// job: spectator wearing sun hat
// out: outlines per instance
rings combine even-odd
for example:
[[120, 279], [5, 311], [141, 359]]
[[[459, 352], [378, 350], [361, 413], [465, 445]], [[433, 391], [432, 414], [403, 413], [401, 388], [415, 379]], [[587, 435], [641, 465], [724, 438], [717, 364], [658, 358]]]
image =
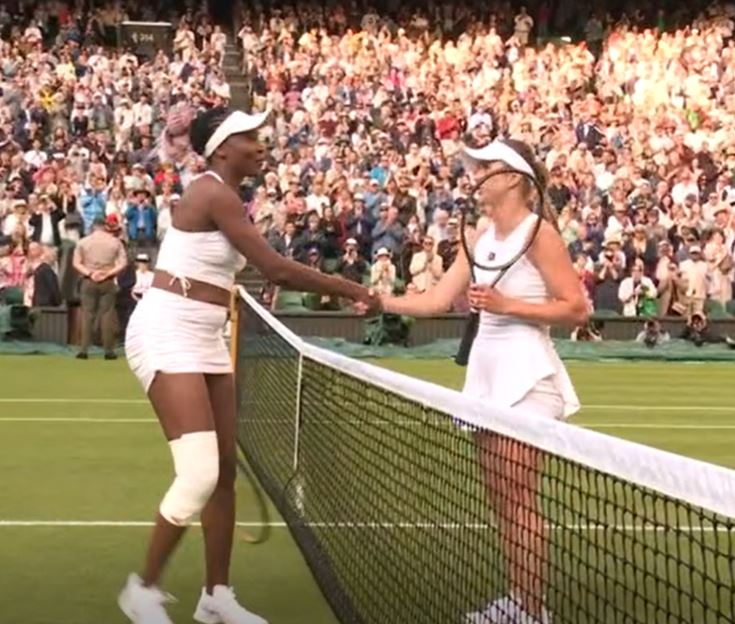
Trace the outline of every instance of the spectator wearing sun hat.
[[135, 274], [135, 284], [132, 289], [131, 293], [134, 300], [139, 302], [152, 286], [154, 273], [151, 269], [151, 261], [150, 256], [146, 253], [138, 253], [135, 258], [136, 269]]
[[11, 202], [12, 211], [4, 218], [2, 232], [0, 232], [6, 236], [11, 236], [19, 224], [25, 227], [29, 225], [28, 202], [24, 199], [16, 199]]
[[387, 248], [384, 247], [377, 249], [375, 261], [371, 269], [371, 278], [370, 280], [371, 286], [378, 295], [390, 295], [394, 292], [397, 276], [396, 268], [391, 259], [391, 253]]
[[144, 245], [153, 245], [156, 240], [156, 211], [152, 204], [150, 193], [146, 188], [139, 188], [132, 193], [125, 215], [127, 226], [127, 235], [131, 245], [143, 246]]

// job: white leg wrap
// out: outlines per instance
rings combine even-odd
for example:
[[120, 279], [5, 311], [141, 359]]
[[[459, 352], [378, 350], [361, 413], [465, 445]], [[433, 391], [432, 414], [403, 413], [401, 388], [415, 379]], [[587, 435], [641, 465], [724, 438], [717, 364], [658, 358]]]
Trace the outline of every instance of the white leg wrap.
[[219, 456], [216, 432], [211, 431], [186, 434], [169, 443], [174, 462], [176, 478], [161, 503], [159, 511], [162, 517], [172, 524], [179, 526], [188, 526], [204, 508], [216, 487], [219, 475]]

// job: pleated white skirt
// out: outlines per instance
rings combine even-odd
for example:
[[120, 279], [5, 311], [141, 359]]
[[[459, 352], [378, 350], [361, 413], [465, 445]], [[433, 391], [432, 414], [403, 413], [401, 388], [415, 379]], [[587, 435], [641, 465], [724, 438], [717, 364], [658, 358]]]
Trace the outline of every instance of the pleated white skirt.
[[190, 299], [152, 287], [138, 304], [129, 321], [125, 343], [126, 356], [131, 369], [147, 393], [157, 372], [170, 373], [193, 373], [226, 374], [233, 371], [229, 352], [224, 339], [224, 331], [227, 320], [227, 308]]

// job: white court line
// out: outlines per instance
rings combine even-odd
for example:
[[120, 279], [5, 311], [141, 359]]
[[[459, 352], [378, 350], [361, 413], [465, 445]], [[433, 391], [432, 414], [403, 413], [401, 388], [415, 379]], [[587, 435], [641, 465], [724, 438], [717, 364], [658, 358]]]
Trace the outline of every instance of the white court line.
[[123, 423], [127, 424], [136, 423], [159, 423], [155, 418], [105, 418], [83, 417], [0, 417], [0, 422], [42, 422], [51, 423], [55, 422], [74, 423]]
[[[363, 523], [345, 522], [318, 522], [304, 524], [310, 528], [337, 529], [376, 529], [441, 530], [497, 530], [494, 525], [479, 523], [464, 524], [460, 523], [387, 523], [367, 522]], [[658, 533], [675, 532], [735, 533], [735, 527], [687, 525], [674, 527], [668, 527], [657, 525], [612, 525], [590, 524], [571, 524], [567, 525], [546, 525], [546, 528], [555, 531], [601, 531], [610, 530], [622, 532], [654, 532]], [[0, 528], [151, 528], [156, 524], [151, 521], [86, 521], [64, 520], [0, 520]], [[288, 524], [281, 521], [271, 522], [238, 522], [237, 526], [243, 528], [288, 528]], [[202, 526], [199, 522], [191, 526]]]
[[105, 398], [0, 398], [0, 403], [13, 404], [54, 404], [58, 403], [62, 404], [66, 403], [71, 404], [146, 404], [150, 402], [146, 399], [127, 399]]

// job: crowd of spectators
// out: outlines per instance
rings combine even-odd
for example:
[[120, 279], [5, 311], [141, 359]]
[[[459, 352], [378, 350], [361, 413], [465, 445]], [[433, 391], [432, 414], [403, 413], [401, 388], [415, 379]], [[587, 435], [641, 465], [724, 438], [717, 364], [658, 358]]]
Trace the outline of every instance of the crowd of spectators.
[[[511, 136], [530, 143], [551, 174], [547, 197], [558, 215], [558, 225], [595, 313], [678, 315], [729, 310], [732, 305], [735, 184], [735, 74], [734, 5], [717, 3], [700, 10], [695, 2], [674, 12], [657, 8], [591, 13], [567, 0], [541, 0], [529, 7], [513, 7], [510, 2], [428, 4], [422, 8], [391, 2], [379, 9], [354, 2], [241, 8], [238, 37], [254, 108], [271, 108], [270, 162], [262, 178], [242, 191], [249, 215], [278, 252], [316, 268], [368, 283], [381, 292], [430, 290], [458, 255], [462, 215], [472, 203], [472, 180], [461, 159], [461, 144]], [[154, 267], [157, 248], [186, 185], [206, 164], [188, 148], [187, 121], [200, 108], [227, 103], [231, 93], [223, 72], [226, 36], [197, 5], [176, 3], [5, 2], [0, 15], [0, 291], [20, 289], [28, 306], [59, 299], [33, 286], [40, 266], [59, 271], [58, 255], [87, 234], [100, 217], [124, 242], [131, 258], [147, 256]], [[172, 53], [143, 58], [114, 46], [116, 27], [124, 19], [169, 20], [175, 24]], [[340, 304], [317, 298], [315, 308]]]
[[[549, 199], [558, 215], [558, 224], [595, 313], [689, 315], [694, 311], [725, 311], [732, 303], [735, 182], [735, 76], [734, 5], [714, 4], [699, 12], [695, 3], [675, 11], [634, 9], [620, 15], [585, 13], [586, 8], [566, 2], [539, 2], [533, 9], [513, 8], [509, 2], [489, 2], [480, 7], [460, 2], [415, 9], [409, 4], [384, 13], [347, 3], [323, 7], [305, 3], [270, 11], [243, 10], [239, 35], [256, 106], [274, 110], [272, 166], [250, 206], [254, 220], [280, 253], [371, 284], [379, 291], [430, 289], [457, 254], [460, 217], [473, 189], [458, 152], [464, 139], [477, 143], [510, 136], [529, 142], [550, 171]], [[571, 36], [549, 40], [550, 31]]]
[[[201, 8], [190, 3], [166, 2], [146, 3], [43, 0], [36, 2], [3, 2], [0, 8], [0, 299], [20, 295], [26, 305], [53, 305], [78, 298], [78, 284], [71, 278], [69, 292], [57, 292], [64, 268], [59, 258], [90, 232], [95, 221], [105, 218], [107, 229], [123, 240], [132, 261], [139, 253], [155, 259], [157, 246], [169, 225], [184, 185], [205, 166], [188, 148], [187, 121], [196, 108], [227, 103], [230, 95], [223, 69], [226, 37]], [[118, 26], [126, 20], [153, 21], [167, 20], [174, 24], [171, 54], [162, 49], [149, 59], [117, 46]], [[54, 267], [58, 284], [53, 295], [33, 286], [39, 282], [39, 267]], [[140, 284], [134, 289], [133, 300], [144, 289]]]

